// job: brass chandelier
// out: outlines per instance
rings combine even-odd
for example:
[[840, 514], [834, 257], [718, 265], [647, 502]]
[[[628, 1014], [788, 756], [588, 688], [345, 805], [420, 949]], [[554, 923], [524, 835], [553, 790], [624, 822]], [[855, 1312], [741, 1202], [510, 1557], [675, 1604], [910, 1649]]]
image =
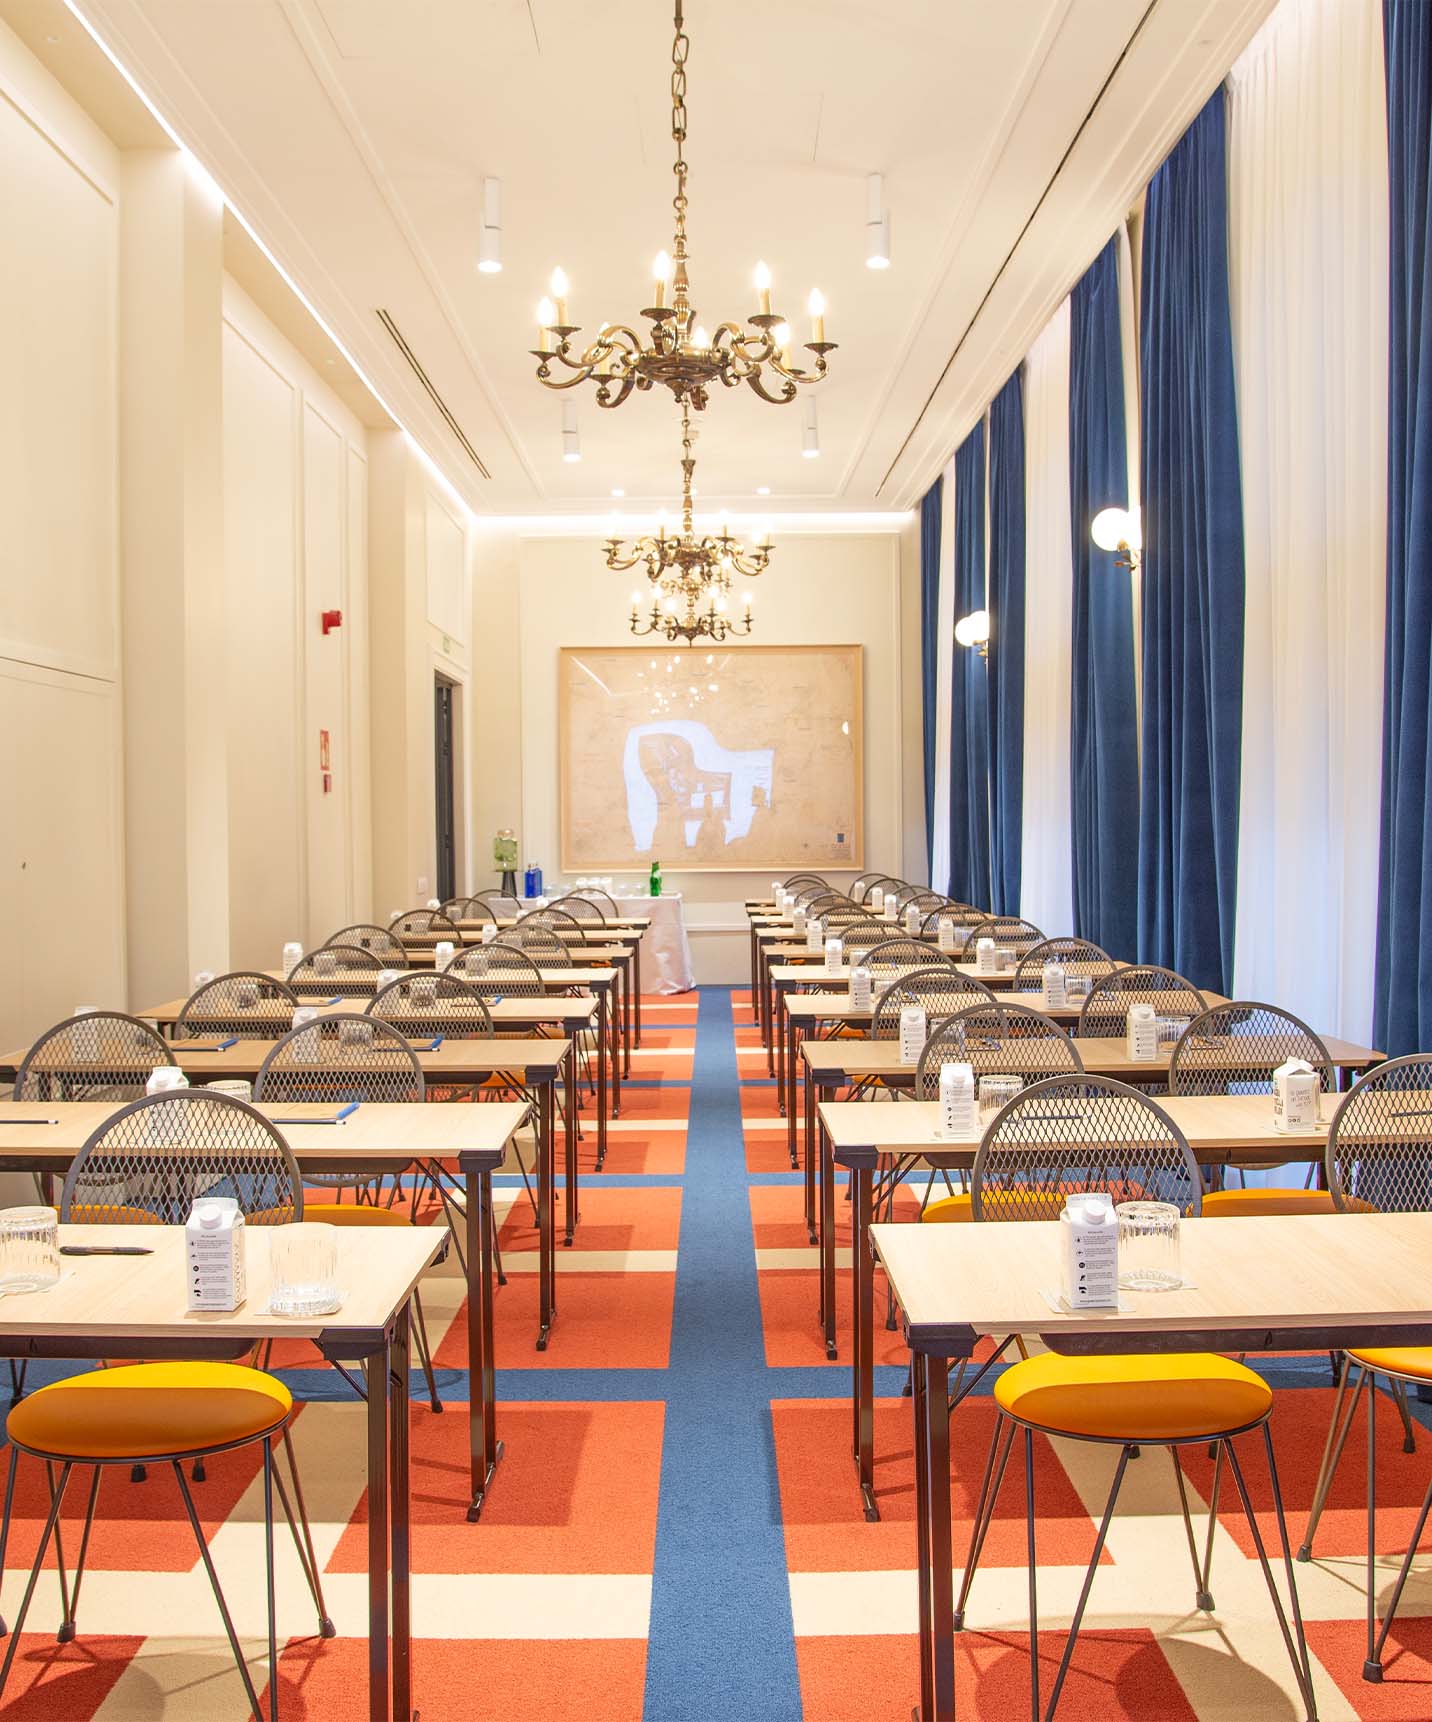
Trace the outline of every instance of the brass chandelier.
[[720, 643], [730, 635], [747, 635], [752, 631], [751, 596], [744, 594], [740, 619], [727, 617], [732, 571], [754, 578], [767, 568], [771, 551], [768, 533], [747, 548], [724, 527], [714, 535], [696, 536], [693, 517], [693, 480], [695, 467], [688, 401], [682, 400], [682, 428], [683, 515], [680, 535], [669, 534], [663, 524], [656, 533], [626, 543], [614, 536], [605, 543], [607, 567], [621, 573], [641, 565], [652, 588], [649, 614], [642, 616], [642, 592], [633, 591], [629, 630], [639, 638], [659, 633], [671, 643], [683, 638], [690, 644], [703, 637]]
[[571, 339], [581, 328], [568, 320], [568, 280], [560, 268], [552, 273], [551, 296], [538, 306], [537, 379], [551, 389], [571, 389], [593, 378], [599, 407], [618, 407], [634, 389], [648, 391], [657, 383], [670, 389], [678, 401], [704, 410], [713, 383], [732, 389], [744, 381], [765, 401], [782, 405], [794, 400], [799, 385], [821, 381], [827, 374], [826, 354], [836, 347], [825, 339], [823, 298], [817, 290], [810, 294], [811, 339], [803, 347], [813, 358], [804, 366], [797, 360], [788, 323], [771, 309], [771, 276], [763, 262], [756, 267], [757, 312], [741, 322], [722, 321], [711, 336], [699, 323], [690, 295], [686, 226], [688, 168], [683, 152], [687, 131], [685, 68], [690, 45], [683, 28], [683, 0], [676, 0], [671, 90], [676, 189], [673, 252], [659, 254], [654, 263], [654, 303], [639, 314], [652, 324], [650, 343], [627, 324], [604, 323], [589, 346], [575, 348]]

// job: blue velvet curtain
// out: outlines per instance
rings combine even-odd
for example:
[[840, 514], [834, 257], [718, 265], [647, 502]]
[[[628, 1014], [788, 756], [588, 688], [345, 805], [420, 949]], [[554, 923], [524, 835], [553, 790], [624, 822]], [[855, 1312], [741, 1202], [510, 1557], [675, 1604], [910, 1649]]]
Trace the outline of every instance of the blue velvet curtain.
[[1071, 296], [1070, 429], [1070, 487], [1073, 574], [1071, 696], [1071, 807], [1074, 928], [1044, 928], [1051, 936], [1070, 931], [1099, 943], [1119, 960], [1133, 960], [1136, 951], [1138, 862], [1138, 768], [1132, 597], [1129, 575], [1090, 540], [1090, 521], [1104, 506], [1127, 506], [1128, 492], [1116, 235], [1077, 284]]
[[[950, 828], [950, 896], [984, 907], [990, 902], [989, 796], [989, 719], [987, 663], [976, 651], [955, 644], [952, 649]], [[956, 620], [986, 606], [985, 544], [985, 432], [981, 421], [956, 452], [954, 615]]]
[[1024, 711], [1025, 597], [1025, 438], [1021, 372], [1016, 371], [991, 403], [989, 421], [989, 493], [991, 648], [988, 664], [992, 910], [1002, 914], [1019, 914], [1021, 885]]
[[924, 798], [928, 880], [933, 864], [934, 823], [933, 819], [937, 720], [939, 597], [939, 574], [941, 537], [942, 478], [938, 477], [922, 499], [920, 514], [921, 667], [923, 707]]
[[1141, 336], [1141, 447], [1144, 551], [1141, 569], [1142, 731], [1138, 957], [1175, 968], [1202, 987], [1227, 994], [1232, 984], [1242, 732], [1244, 604], [1243, 516], [1228, 284], [1225, 96], [1218, 90], [1165, 161], [1148, 188], [1143, 233]]
[[1390, 273], [1388, 536], [1381, 833], [1374, 1042], [1391, 1055], [1432, 1048], [1432, 965], [1426, 958], [1432, 935], [1432, 805], [1429, 801], [1429, 754], [1432, 750], [1432, 450], [1432, 102], [1432, 11], [1420, 0], [1384, 0], [1389, 156]]

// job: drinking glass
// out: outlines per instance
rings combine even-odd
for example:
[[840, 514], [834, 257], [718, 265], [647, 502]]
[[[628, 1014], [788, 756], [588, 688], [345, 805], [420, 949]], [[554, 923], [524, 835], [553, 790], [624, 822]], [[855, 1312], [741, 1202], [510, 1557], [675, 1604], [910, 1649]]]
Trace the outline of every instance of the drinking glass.
[[1022, 1078], [1018, 1075], [986, 1074], [978, 1077], [978, 1103], [981, 1114], [996, 1112], [1020, 1093], [1024, 1085]]
[[57, 1211], [49, 1206], [21, 1206], [0, 1210], [0, 1293], [20, 1293], [45, 1290], [59, 1281], [60, 1269], [57, 1242]]
[[342, 1303], [337, 1281], [338, 1228], [325, 1223], [300, 1222], [267, 1229], [270, 1241], [271, 1286], [268, 1306], [272, 1315], [305, 1318], [335, 1312]]
[[335, 975], [337, 971], [338, 959], [337, 953], [331, 950], [321, 950], [315, 954], [313, 960], [315, 972], [318, 976], [327, 977]]
[[1183, 1282], [1180, 1267], [1180, 1211], [1176, 1205], [1151, 1201], [1132, 1201], [1118, 1204], [1116, 1208], [1119, 1225], [1119, 1286], [1127, 1290], [1158, 1292], [1181, 1288]]
[[259, 1003], [259, 983], [251, 978], [236, 982], [235, 993], [236, 1005], [238, 1009], [249, 1010], [256, 1009]]
[[220, 1093], [235, 1099], [252, 1103], [252, 1082], [247, 1079], [218, 1079], [204, 1085], [207, 1091]]

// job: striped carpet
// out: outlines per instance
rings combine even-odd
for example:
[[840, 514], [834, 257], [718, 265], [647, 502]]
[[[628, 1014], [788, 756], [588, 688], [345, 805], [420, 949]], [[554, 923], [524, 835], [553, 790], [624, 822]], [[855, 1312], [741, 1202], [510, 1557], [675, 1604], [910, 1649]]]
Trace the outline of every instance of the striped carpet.
[[[814, 1268], [801, 1217], [801, 1196], [744, 993], [709, 988], [680, 999], [651, 998], [604, 1171], [584, 1180], [578, 1247], [560, 1255], [559, 1319], [547, 1353], [535, 1352], [537, 1239], [520, 1179], [501, 1179], [506, 1285], [497, 1300], [498, 1387], [506, 1454], [480, 1525], [463, 1523], [467, 1380], [461, 1281], [447, 1268], [424, 1287], [445, 1413], [416, 1402], [413, 1416], [415, 1688], [423, 1722], [908, 1722], [916, 1688], [912, 1435], [899, 1335], [877, 1330], [878, 1525], [862, 1521], [849, 1453], [848, 1366], [826, 1364], [814, 1321]], [[1163, 1722], [1295, 1722], [1301, 1713], [1245, 1525], [1224, 1507], [1215, 1543], [1213, 1616], [1196, 1613], [1171, 1467], [1156, 1452], [1131, 1468], [1059, 1716]], [[42, 1586], [0, 1713], [9, 1722], [243, 1717], [244, 1704], [173, 1484], [161, 1476], [105, 1488], [73, 1645], [56, 1645], [57, 1587]], [[294, 1431], [338, 1639], [319, 1643], [296, 1562], [281, 1564], [281, 1713], [296, 1720], [360, 1715], [366, 1679], [362, 1412], [340, 1380], [294, 1344], [276, 1362], [302, 1403]], [[1432, 1571], [1411, 1581], [1380, 1688], [1362, 1682], [1362, 1428], [1351, 1439], [1313, 1565], [1298, 1568], [1324, 1722], [1432, 1720]], [[962, 1715], [992, 1722], [1029, 1714], [1022, 1477], [1013, 1461], [957, 1654]], [[1036, 1448], [1043, 1626], [1039, 1649], [1052, 1673], [1110, 1477], [1111, 1454], [1073, 1443]], [[253, 1455], [214, 1459], [197, 1498], [238, 1623], [263, 1685], [262, 1513]], [[1285, 1359], [1268, 1370], [1281, 1394], [1274, 1427], [1296, 1534], [1302, 1529], [1331, 1404], [1325, 1359]], [[1381, 1588], [1387, 1588], [1432, 1466], [1432, 1436], [1407, 1456], [1390, 1408], [1380, 1421]], [[982, 1395], [956, 1418], [955, 1547], [963, 1548], [992, 1414]], [[12, 1617], [45, 1509], [39, 1467], [24, 1466], [0, 1609]], [[1212, 1467], [1197, 1453], [1184, 1468], [1199, 1513]], [[842, 1356], [847, 1359], [848, 1248], [841, 1260]], [[1255, 1485], [1255, 1504], [1271, 1529], [1271, 1501]]]

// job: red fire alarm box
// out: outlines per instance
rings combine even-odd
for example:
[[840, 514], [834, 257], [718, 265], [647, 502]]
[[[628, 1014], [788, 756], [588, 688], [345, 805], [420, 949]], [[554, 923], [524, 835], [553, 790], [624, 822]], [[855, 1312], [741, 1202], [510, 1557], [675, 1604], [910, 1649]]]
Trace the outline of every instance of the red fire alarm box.
[[340, 627], [342, 623], [342, 611], [337, 609], [321, 611], [321, 628], [324, 638], [332, 631]]

